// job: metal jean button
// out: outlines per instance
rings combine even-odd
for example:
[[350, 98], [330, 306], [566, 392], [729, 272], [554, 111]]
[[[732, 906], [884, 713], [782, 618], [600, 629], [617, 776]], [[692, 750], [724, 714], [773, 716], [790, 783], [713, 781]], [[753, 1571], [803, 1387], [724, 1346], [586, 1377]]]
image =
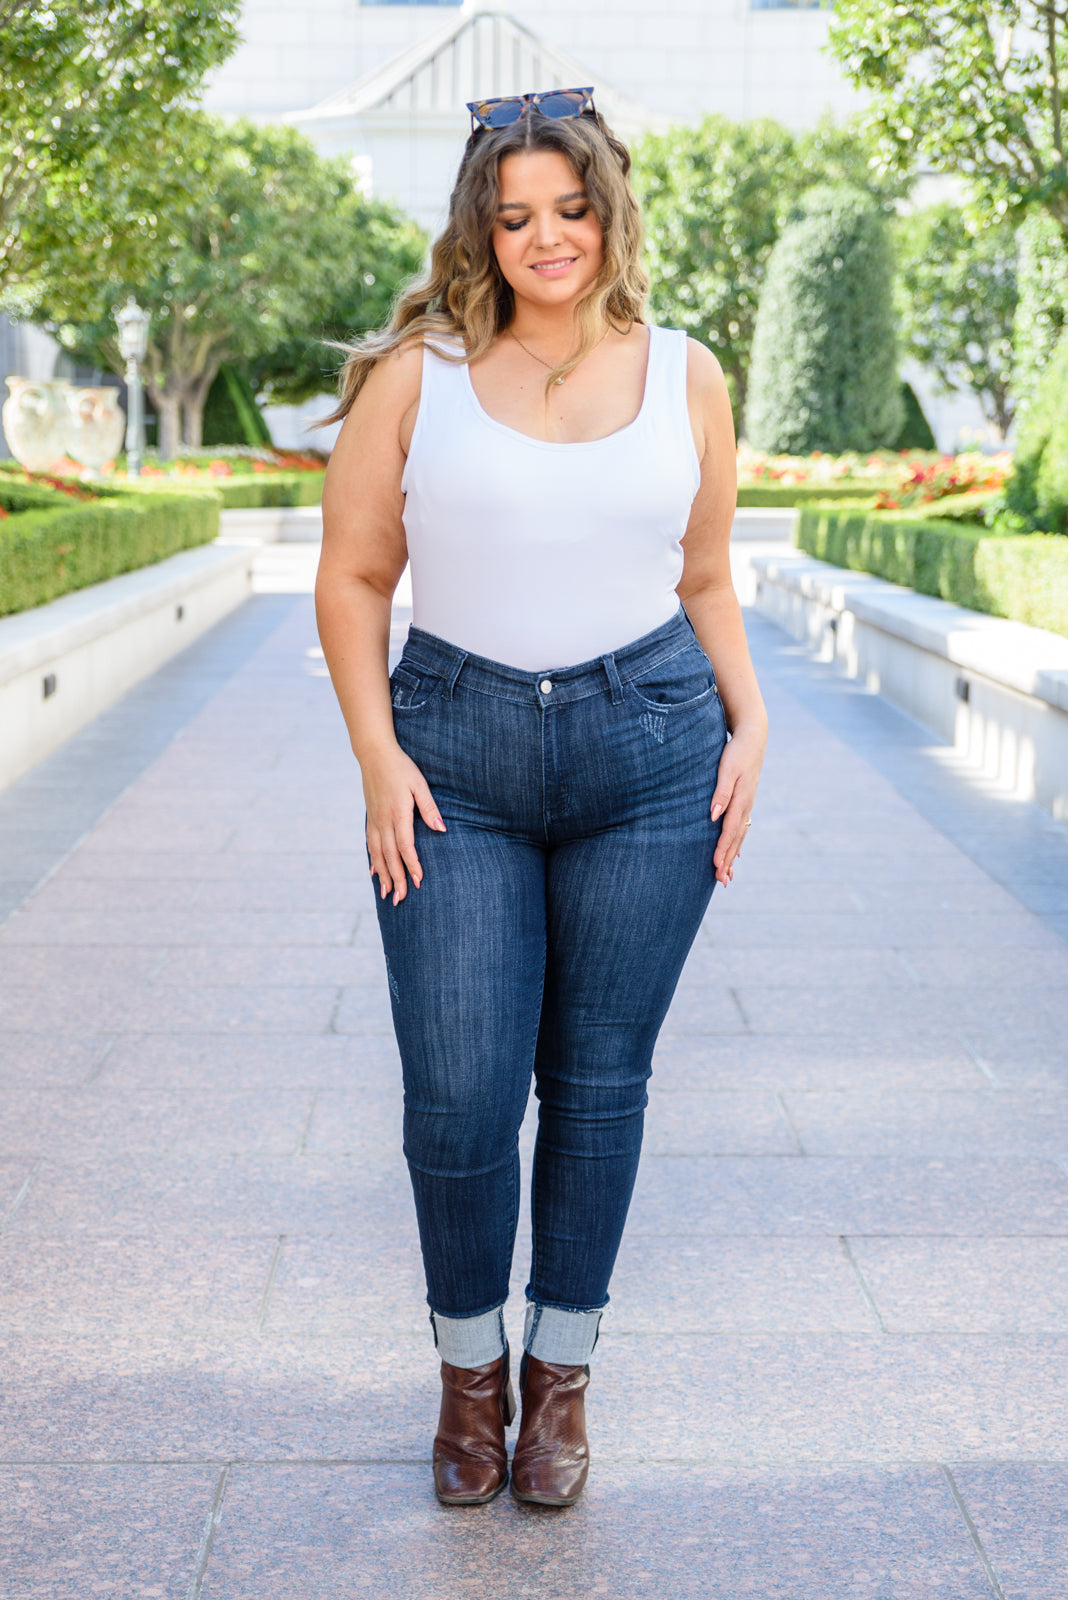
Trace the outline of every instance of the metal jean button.
[[553, 685], [551, 681], [547, 678], [540, 680], [539, 687], [541, 693], [548, 694], [552, 691]]

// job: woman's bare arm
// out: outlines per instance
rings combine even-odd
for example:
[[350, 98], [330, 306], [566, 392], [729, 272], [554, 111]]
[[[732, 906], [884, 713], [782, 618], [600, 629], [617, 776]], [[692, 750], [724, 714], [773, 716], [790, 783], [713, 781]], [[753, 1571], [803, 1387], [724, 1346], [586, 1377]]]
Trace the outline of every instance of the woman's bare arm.
[[733, 878], [733, 864], [741, 848], [753, 804], [767, 740], [767, 715], [750, 658], [741, 611], [730, 576], [729, 541], [736, 502], [736, 444], [729, 395], [719, 362], [707, 348], [692, 340], [688, 342], [688, 394], [702, 477], [683, 543], [684, 567], [677, 591], [715, 671], [731, 737], [721, 759], [718, 780], [710, 808], [713, 820], [723, 815], [723, 826], [714, 857], [717, 880], [724, 884]]
[[394, 733], [388, 678], [388, 649], [391, 600], [407, 559], [402, 520], [401, 478], [419, 397], [422, 349], [408, 347], [378, 363], [345, 420], [327, 470], [323, 499], [323, 544], [314, 594], [321, 643], [361, 773], [368, 816], [367, 844], [383, 898], [392, 891], [395, 904], [407, 894], [406, 870], [417, 887], [423, 876], [414, 841], [414, 808], [430, 828], [445, 829], [422, 773], [399, 746]]

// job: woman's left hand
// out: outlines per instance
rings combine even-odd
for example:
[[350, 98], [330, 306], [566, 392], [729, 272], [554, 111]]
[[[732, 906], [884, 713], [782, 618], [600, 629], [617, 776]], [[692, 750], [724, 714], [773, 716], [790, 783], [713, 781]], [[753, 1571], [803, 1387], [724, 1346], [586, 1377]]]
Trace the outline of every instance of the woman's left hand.
[[721, 756], [716, 789], [711, 804], [711, 817], [714, 822], [722, 816], [722, 829], [713, 858], [717, 883], [726, 884], [733, 880], [734, 863], [740, 853], [750, 821], [766, 745], [766, 728], [740, 727], [732, 735]]

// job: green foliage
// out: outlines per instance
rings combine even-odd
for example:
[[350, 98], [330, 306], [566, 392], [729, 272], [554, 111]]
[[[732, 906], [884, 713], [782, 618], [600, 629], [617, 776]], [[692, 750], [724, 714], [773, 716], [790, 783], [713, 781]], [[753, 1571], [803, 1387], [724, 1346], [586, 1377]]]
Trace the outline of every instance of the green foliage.
[[244, 476], [218, 480], [215, 487], [222, 499], [224, 509], [244, 509], [258, 507], [284, 507], [317, 506], [321, 504], [324, 474], [310, 471], [288, 474], [282, 473]]
[[987, 422], [995, 426], [1003, 439], [1012, 421], [1013, 328], [1017, 302], [1015, 234], [1006, 222], [978, 230], [970, 226], [957, 205], [943, 202], [897, 218], [893, 230], [898, 269], [896, 300], [903, 351], [937, 374], [941, 393], [966, 392], [976, 395]]
[[211, 541], [218, 533], [219, 497], [212, 491], [117, 491], [82, 503], [66, 499], [63, 505], [23, 511], [0, 521], [0, 615], [21, 611], [116, 575], [154, 563], [178, 551]]
[[422, 269], [428, 241], [421, 229], [394, 206], [350, 192], [337, 219], [342, 247], [319, 282], [317, 309], [286, 338], [258, 357], [251, 365], [252, 385], [274, 402], [299, 404], [317, 394], [333, 391], [342, 353], [330, 347], [383, 325], [390, 316], [393, 301], [409, 279]]
[[935, 438], [918, 399], [909, 383], [901, 381], [901, 393], [904, 410], [904, 419], [901, 429], [892, 445], [895, 450], [911, 450], [934, 451], [937, 447]]
[[54, 0], [47, 6], [32, 0], [5, 0], [0, 7], [0, 290], [34, 278], [51, 248], [64, 245], [89, 257], [136, 239], [136, 230], [124, 228], [127, 216], [139, 220], [139, 210], [123, 211], [110, 203], [137, 186], [136, 176], [153, 150], [158, 153], [177, 108], [195, 92], [206, 73], [224, 59], [236, 45], [240, 0], [224, 0], [209, 7], [198, 0]]
[[182, 175], [182, 189], [163, 198], [138, 282], [120, 282], [100, 270], [109, 263], [75, 261], [61, 255], [52, 260], [42, 306], [66, 349], [92, 361], [119, 367], [111, 309], [131, 291], [152, 314], [145, 370], [148, 390], [160, 419], [159, 454], [169, 457], [179, 448], [179, 416], [186, 445], [199, 445], [204, 401], [223, 362], [253, 363], [316, 326], [333, 300], [335, 280], [346, 282], [347, 263], [355, 250], [367, 204], [355, 193], [347, 162], [324, 160], [296, 129], [190, 115], [175, 135], [174, 166]]
[[8, 513], [49, 508], [55, 506], [69, 506], [71, 500], [61, 492], [42, 485], [26, 484], [12, 482], [0, 475], [0, 509]]
[[800, 510], [795, 541], [801, 549], [834, 565], [875, 574], [899, 584], [973, 609], [1068, 634], [1068, 541], [1042, 535], [999, 536], [943, 520], [921, 519], [901, 513], [861, 510], [828, 502]]
[[236, 444], [255, 446], [270, 443], [269, 431], [258, 406], [252, 387], [244, 373], [232, 365], [225, 362], [220, 368], [208, 392], [204, 410], [202, 441], [204, 446]]
[[1017, 401], [1018, 424], [1022, 424], [1024, 416], [1068, 318], [1068, 246], [1058, 225], [1045, 213], [1036, 211], [1026, 218], [1017, 232], [1019, 297], [1015, 321], [1013, 386]]
[[921, 5], [885, 5], [882, 0], [838, 0], [829, 23], [828, 41], [848, 80], [864, 93], [867, 107], [863, 122], [876, 142], [880, 163], [886, 170], [909, 171], [922, 164], [971, 179], [980, 215], [1017, 223], [1027, 208], [1045, 208], [1068, 237], [1068, 171], [1065, 164], [1063, 102], [1068, 66], [1068, 6], [1061, 0], [927, 0]]
[[754, 334], [752, 367], [744, 430], [749, 445], [758, 450], [801, 454], [813, 451], [867, 450], [890, 443], [900, 431], [905, 416], [897, 374], [892, 297], [893, 265], [885, 221], [871, 198], [842, 184], [810, 189], [785, 227], [769, 261]]
[[768, 259], [790, 211], [803, 191], [822, 181], [847, 181], [872, 191], [883, 205], [906, 188], [898, 179], [877, 178], [869, 168], [869, 150], [853, 124], [838, 126], [825, 116], [815, 129], [797, 135], [769, 117], [737, 123], [717, 114], [695, 128], [680, 126], [658, 135], [646, 135], [634, 144], [634, 183], [645, 217], [652, 311], [658, 322], [684, 329], [714, 350], [724, 371], [736, 415], [744, 411], [754, 325]]
[[1005, 485], [1004, 504], [1009, 513], [1019, 518], [1027, 529], [1068, 535], [1068, 332], [1067, 328], [1062, 334], [1038, 383], [1037, 389], [1021, 423], [1012, 474]]

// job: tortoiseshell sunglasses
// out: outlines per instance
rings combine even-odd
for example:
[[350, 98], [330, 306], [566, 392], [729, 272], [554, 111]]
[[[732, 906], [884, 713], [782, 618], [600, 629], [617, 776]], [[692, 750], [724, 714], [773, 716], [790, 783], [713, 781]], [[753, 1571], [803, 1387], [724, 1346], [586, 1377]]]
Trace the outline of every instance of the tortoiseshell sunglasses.
[[504, 127], [514, 123], [527, 113], [528, 107], [533, 107], [542, 115], [551, 119], [562, 119], [578, 117], [588, 110], [593, 111], [593, 87], [555, 90], [469, 102], [467, 108], [472, 116], [472, 132], [476, 132], [480, 126], [492, 129]]

